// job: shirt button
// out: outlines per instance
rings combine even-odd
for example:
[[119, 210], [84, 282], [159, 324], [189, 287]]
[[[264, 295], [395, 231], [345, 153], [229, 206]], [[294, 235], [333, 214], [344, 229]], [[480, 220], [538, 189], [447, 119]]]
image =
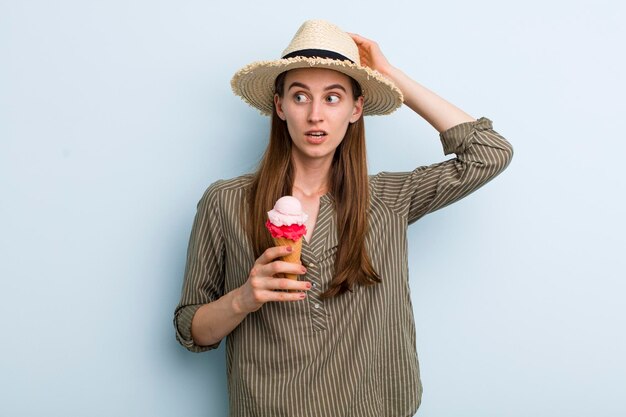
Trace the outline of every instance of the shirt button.
[[316, 266], [316, 264], [312, 263], [310, 263], [309, 266], [311, 268], [315, 268]]
[[314, 305], [316, 306], [315, 307], [316, 309], [320, 307], [320, 304], [318, 303]]
[[314, 283], [313, 282], [312, 287], [316, 288], [318, 286], [316, 285], [318, 284]]

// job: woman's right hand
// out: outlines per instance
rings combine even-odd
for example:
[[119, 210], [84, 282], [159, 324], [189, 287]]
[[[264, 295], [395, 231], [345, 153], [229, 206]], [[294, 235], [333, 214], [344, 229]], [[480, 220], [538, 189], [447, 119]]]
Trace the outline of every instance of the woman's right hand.
[[307, 291], [311, 288], [310, 282], [276, 277], [281, 274], [294, 274], [301, 275], [306, 273], [306, 268], [302, 265], [276, 260], [292, 252], [292, 248], [288, 246], [278, 246], [269, 248], [257, 259], [250, 272], [247, 282], [238, 289], [237, 305], [240, 312], [247, 314], [259, 310], [264, 303], [274, 301], [296, 301], [304, 299]]

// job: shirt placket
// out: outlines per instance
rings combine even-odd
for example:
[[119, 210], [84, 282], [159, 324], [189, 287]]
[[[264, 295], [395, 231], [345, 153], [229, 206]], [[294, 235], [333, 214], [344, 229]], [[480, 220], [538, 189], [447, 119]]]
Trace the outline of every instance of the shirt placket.
[[307, 273], [303, 279], [310, 281], [312, 285], [311, 289], [307, 292], [307, 299], [313, 331], [325, 331], [328, 327], [328, 312], [324, 301], [321, 296], [324, 291], [323, 284], [330, 278], [326, 276], [329, 272], [322, 265], [322, 255], [329, 247], [329, 236], [337, 232], [333, 229], [334, 221], [334, 215], [330, 198], [327, 194], [320, 198], [320, 207], [316, 224], [312, 238], [310, 242], [303, 241], [302, 260], [304, 265], [307, 269]]

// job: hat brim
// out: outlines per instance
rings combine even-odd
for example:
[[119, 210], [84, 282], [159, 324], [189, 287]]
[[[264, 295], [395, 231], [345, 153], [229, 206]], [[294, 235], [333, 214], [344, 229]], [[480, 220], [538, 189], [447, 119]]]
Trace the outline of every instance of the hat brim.
[[326, 68], [338, 71], [355, 79], [361, 86], [364, 98], [363, 115], [385, 115], [393, 112], [402, 105], [403, 99], [401, 91], [388, 79], [378, 72], [366, 67], [355, 64], [347, 60], [343, 61], [333, 59], [323, 58], [296, 57], [271, 61], [260, 61], [254, 62], [239, 70], [233, 77], [231, 81], [231, 86], [234, 93], [242, 98], [245, 102], [258, 109], [265, 115], [271, 115], [273, 111], [274, 84], [277, 76], [286, 71], [299, 68]]

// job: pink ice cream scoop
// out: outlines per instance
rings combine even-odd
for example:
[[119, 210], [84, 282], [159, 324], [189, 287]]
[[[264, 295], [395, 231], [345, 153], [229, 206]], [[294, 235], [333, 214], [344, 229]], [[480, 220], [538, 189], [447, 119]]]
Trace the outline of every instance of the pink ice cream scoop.
[[268, 212], [269, 221], [276, 226], [281, 226], [297, 224], [300, 225], [304, 224], [308, 220], [308, 215], [302, 211], [302, 207], [300, 201], [296, 198], [292, 196], [284, 196], [277, 200], [272, 210]]

